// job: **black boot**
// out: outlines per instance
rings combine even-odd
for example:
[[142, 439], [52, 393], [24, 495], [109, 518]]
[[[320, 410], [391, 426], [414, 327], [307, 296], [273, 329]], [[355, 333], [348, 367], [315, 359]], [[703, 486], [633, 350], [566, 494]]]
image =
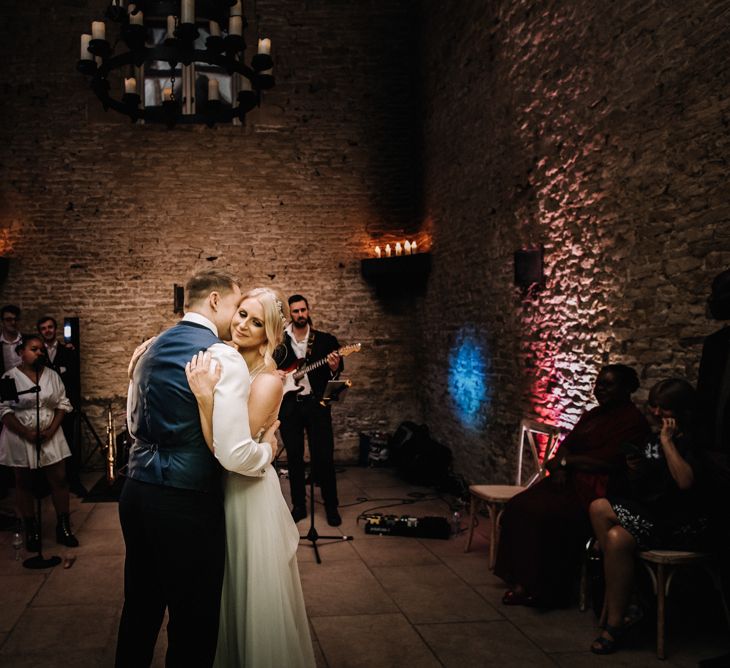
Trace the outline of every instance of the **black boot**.
[[57, 515], [58, 521], [57, 520], [56, 533], [57, 543], [64, 545], [67, 547], [78, 547], [79, 543], [75, 536], [73, 535], [70, 524], [69, 513], [62, 513]]
[[40, 536], [38, 524], [35, 517], [24, 517], [25, 537], [25, 547], [27, 552], [40, 552], [41, 545], [40, 544]]

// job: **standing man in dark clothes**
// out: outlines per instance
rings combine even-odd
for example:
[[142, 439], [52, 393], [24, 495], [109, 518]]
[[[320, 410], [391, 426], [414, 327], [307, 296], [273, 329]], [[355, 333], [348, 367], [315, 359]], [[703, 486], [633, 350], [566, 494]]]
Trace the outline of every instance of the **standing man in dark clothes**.
[[338, 501], [334, 459], [334, 442], [330, 406], [320, 404], [328, 381], [338, 378], [344, 367], [343, 362], [338, 352], [339, 343], [333, 335], [313, 328], [309, 313], [308, 301], [303, 295], [295, 294], [288, 298], [291, 320], [285, 334], [286, 357], [278, 364], [280, 375], [286, 380], [286, 370], [309, 364], [325, 359], [327, 363], [306, 373], [297, 387], [288, 392], [289, 383], [285, 382], [285, 393], [280, 410], [279, 418], [281, 422], [280, 431], [287, 453], [293, 517], [296, 523], [307, 516], [304, 462], [304, 435], [306, 431], [312, 469], [310, 473], [319, 483], [325, 506], [327, 521], [330, 526], [339, 526], [342, 521], [338, 511]]
[[14, 367], [20, 363], [20, 356], [16, 351], [17, 345], [21, 342], [20, 323], [21, 311], [19, 307], [15, 305], [4, 305], [0, 311], [0, 316], [1, 320], [0, 329], [0, 344], [2, 348], [2, 354], [0, 357], [0, 375]]
[[706, 337], [703, 347], [697, 386], [700, 417], [699, 427], [703, 437], [702, 444], [705, 449], [724, 453], [730, 456], [730, 323], [730, 269], [717, 274], [712, 283], [712, 290], [708, 302], [710, 314], [716, 320], [726, 322], [725, 327]]
[[[730, 270], [724, 270], [713, 279], [708, 305], [709, 314], [713, 319], [727, 323], [723, 328], [706, 337], [703, 346], [697, 385], [698, 401], [698, 429], [700, 436], [698, 442], [702, 449], [702, 464], [705, 472], [703, 486], [718, 548], [721, 554], [720, 563], [724, 565], [724, 575], [728, 574], [727, 557], [730, 552], [730, 524], [727, 513], [727, 489], [730, 484], [730, 324]], [[730, 653], [698, 663], [703, 668], [712, 668], [730, 665]], [[728, 588], [726, 576], [724, 582], [726, 593]]]

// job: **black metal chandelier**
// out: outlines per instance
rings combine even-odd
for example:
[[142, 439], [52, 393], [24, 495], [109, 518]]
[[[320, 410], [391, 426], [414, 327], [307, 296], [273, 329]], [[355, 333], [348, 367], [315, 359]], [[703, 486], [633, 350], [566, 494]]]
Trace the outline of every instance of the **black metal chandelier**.
[[[82, 34], [78, 70], [89, 77], [92, 90], [100, 100], [105, 110], [111, 108], [130, 117], [132, 121], [164, 123], [171, 127], [178, 123], [206, 124], [211, 127], [217, 123], [244, 121], [247, 113], [261, 102], [261, 92], [274, 86], [270, 39], [258, 39], [258, 47], [249, 67], [244, 62], [246, 44], [244, 38], [247, 22], [243, 14], [242, 0], [136, 0], [127, 4], [124, 0], [111, 0], [105, 18], [119, 26], [119, 35], [113, 45], [107, 38], [105, 21], [93, 21], [91, 34]], [[109, 78], [115, 71], [124, 78], [113, 85]], [[120, 42], [126, 45], [126, 51], [115, 53]]]

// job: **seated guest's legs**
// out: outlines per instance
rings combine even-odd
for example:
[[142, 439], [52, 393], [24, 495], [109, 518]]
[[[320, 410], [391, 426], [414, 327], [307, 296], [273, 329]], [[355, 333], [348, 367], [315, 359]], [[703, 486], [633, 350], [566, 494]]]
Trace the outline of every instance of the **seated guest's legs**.
[[592, 524], [604, 556], [605, 594], [604, 611], [601, 619], [605, 622], [604, 630], [591, 646], [593, 652], [601, 654], [613, 652], [623, 624], [632, 589], [637, 542], [631, 534], [618, 523], [618, 519], [607, 499], [598, 499], [591, 504], [590, 515]]
[[551, 607], [565, 605], [569, 597], [572, 575], [577, 573], [577, 560], [588, 528], [586, 514], [571, 488], [554, 484], [547, 478], [514, 497], [506, 504], [501, 524], [501, 532], [494, 573], [506, 581], [511, 588], [502, 599], [505, 605], [536, 605]]

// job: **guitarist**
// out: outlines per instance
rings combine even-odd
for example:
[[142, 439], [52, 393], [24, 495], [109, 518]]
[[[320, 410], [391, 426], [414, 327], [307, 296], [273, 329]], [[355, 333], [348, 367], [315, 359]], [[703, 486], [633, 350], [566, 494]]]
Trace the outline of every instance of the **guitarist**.
[[340, 347], [336, 338], [331, 334], [314, 329], [310, 318], [308, 301], [303, 295], [295, 294], [288, 298], [291, 320], [285, 331], [284, 342], [287, 354], [278, 365], [280, 375], [284, 378], [287, 370], [312, 363], [325, 358], [328, 362], [306, 373], [299, 382], [298, 390], [285, 393], [280, 410], [280, 431], [287, 453], [292, 504], [292, 517], [296, 523], [307, 516], [304, 462], [304, 434], [306, 431], [312, 467], [311, 473], [320, 486], [325, 506], [327, 521], [330, 526], [339, 526], [342, 522], [338, 509], [337, 489], [334, 462], [334, 441], [330, 407], [320, 404], [328, 381], [337, 378], [343, 370], [343, 361], [337, 351]]

